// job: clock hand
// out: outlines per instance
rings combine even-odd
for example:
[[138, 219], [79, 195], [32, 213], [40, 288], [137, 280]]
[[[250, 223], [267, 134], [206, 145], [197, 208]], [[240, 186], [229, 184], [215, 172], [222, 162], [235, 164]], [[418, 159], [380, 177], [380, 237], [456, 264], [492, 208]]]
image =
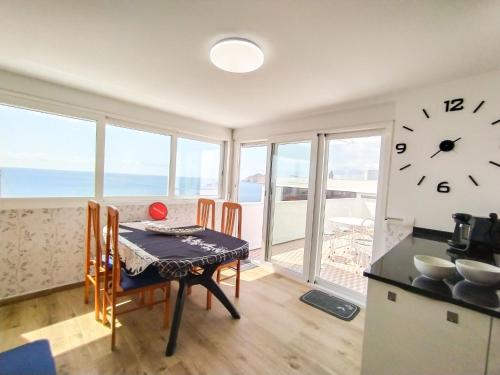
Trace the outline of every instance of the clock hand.
[[442, 151], [451, 151], [455, 145], [453, 144], [461, 139], [461, 137], [458, 138], [452, 141], [448, 140], [446, 140], [440, 143], [440, 149], [431, 156], [430, 158], [432, 158]]
[[441, 150], [439, 150], [433, 154], [430, 158], [432, 158], [437, 155], [437, 154], [441, 152]]

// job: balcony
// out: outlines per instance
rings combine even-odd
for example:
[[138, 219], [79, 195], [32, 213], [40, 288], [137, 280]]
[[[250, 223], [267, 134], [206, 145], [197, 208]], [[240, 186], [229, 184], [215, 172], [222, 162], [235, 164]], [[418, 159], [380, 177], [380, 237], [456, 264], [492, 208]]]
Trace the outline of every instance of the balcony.
[[[367, 283], [362, 274], [364, 269], [369, 266], [371, 259], [374, 230], [375, 199], [371, 196], [362, 195], [352, 198], [326, 199], [323, 238], [322, 239], [321, 254], [320, 278], [362, 294], [366, 294]], [[273, 226], [272, 262], [291, 271], [302, 273], [303, 267], [304, 245], [304, 230], [306, 223], [306, 211], [307, 201], [282, 201], [276, 202], [274, 213], [275, 222], [281, 224]], [[254, 260], [261, 260], [261, 254], [263, 203], [243, 203], [245, 218], [243, 226], [243, 237], [250, 242], [250, 258]]]

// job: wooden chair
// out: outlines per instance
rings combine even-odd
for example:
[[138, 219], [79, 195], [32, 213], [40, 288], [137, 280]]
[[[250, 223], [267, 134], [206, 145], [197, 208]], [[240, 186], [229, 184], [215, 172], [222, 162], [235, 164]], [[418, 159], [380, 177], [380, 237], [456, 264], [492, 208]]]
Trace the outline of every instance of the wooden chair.
[[209, 216], [211, 216], [211, 224], [210, 229], [215, 230], [215, 201], [210, 199], [199, 198], [198, 201], [197, 208], [196, 225], [204, 227], [208, 227]]
[[[107, 269], [102, 265], [102, 250], [100, 216], [100, 204], [92, 200], [88, 202], [87, 209], [87, 217], [85, 239], [85, 257], [84, 270], [85, 274], [84, 289], [84, 303], [88, 305], [89, 301], [90, 283], [94, 286], [95, 319], [100, 321], [100, 297], [101, 279]], [[94, 247], [94, 252], [92, 252], [92, 247]], [[111, 270], [109, 266], [107, 270]]]
[[[112, 273], [104, 273], [103, 314], [103, 323], [107, 325], [108, 319], [108, 304], [111, 317], [111, 349], [114, 350], [115, 346], [115, 324], [117, 315], [137, 310], [144, 307], [152, 308], [153, 304], [164, 303], [163, 327], [167, 328], [169, 324], [170, 307], [169, 303], [170, 295], [170, 281], [166, 281], [160, 276], [155, 268], [148, 268], [137, 276], [133, 277], [122, 271], [120, 262], [118, 237], [119, 213], [115, 207], [109, 205], [108, 209], [105, 254], [104, 261], [108, 263], [112, 257]], [[139, 296], [139, 305], [129, 309], [117, 312], [118, 297], [137, 295]], [[153, 301], [155, 289], [161, 289], [164, 294], [164, 298], [158, 301]], [[150, 297], [145, 305], [141, 301], [145, 293]]]
[[[240, 204], [231, 202], [224, 202], [222, 208], [221, 232], [225, 234], [233, 236], [235, 229], [235, 222], [237, 218], [236, 236], [241, 240], [242, 214], [242, 208]], [[239, 298], [240, 290], [240, 271], [241, 269], [240, 260], [231, 260], [220, 265], [217, 269], [216, 278], [218, 284], [219, 282], [236, 276], [235, 298]], [[221, 279], [221, 272], [225, 269], [233, 269], [236, 274]], [[207, 292], [206, 309], [211, 310], [211, 301], [212, 295], [208, 290]]]
[[[215, 230], [215, 201], [210, 199], [200, 198], [198, 200], [197, 206], [196, 221], [196, 225], [201, 226], [207, 228], [208, 224], [209, 218], [211, 218], [211, 225], [209, 229]], [[193, 272], [198, 273], [202, 272], [202, 268], [197, 268], [192, 270]], [[192, 292], [192, 286], [189, 286], [187, 290], [187, 293], [189, 296]]]

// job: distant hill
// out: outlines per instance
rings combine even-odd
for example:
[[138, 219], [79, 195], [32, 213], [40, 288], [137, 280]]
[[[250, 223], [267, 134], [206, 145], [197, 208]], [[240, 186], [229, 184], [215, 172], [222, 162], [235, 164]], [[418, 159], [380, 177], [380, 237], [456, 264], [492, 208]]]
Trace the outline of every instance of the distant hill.
[[265, 175], [260, 173], [258, 173], [253, 175], [252, 175], [245, 178], [243, 181], [247, 182], [264, 184], [265, 182]]

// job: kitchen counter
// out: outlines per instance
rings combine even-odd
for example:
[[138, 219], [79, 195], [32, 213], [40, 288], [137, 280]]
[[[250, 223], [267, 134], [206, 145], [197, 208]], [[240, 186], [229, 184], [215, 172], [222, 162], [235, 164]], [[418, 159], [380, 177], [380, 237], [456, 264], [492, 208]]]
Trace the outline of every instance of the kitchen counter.
[[[450, 252], [446, 241], [452, 235], [448, 233], [415, 228], [413, 233], [406, 238], [378, 260], [368, 269], [363, 273], [366, 277], [399, 287], [411, 292], [464, 307], [495, 317], [500, 319], [500, 286], [488, 287], [477, 286], [466, 281], [456, 272], [455, 276], [443, 281], [433, 281], [421, 275], [414, 265], [414, 255], [429, 255], [453, 261], [464, 257]], [[491, 259], [481, 259], [481, 261], [494, 264], [493, 256]]]

